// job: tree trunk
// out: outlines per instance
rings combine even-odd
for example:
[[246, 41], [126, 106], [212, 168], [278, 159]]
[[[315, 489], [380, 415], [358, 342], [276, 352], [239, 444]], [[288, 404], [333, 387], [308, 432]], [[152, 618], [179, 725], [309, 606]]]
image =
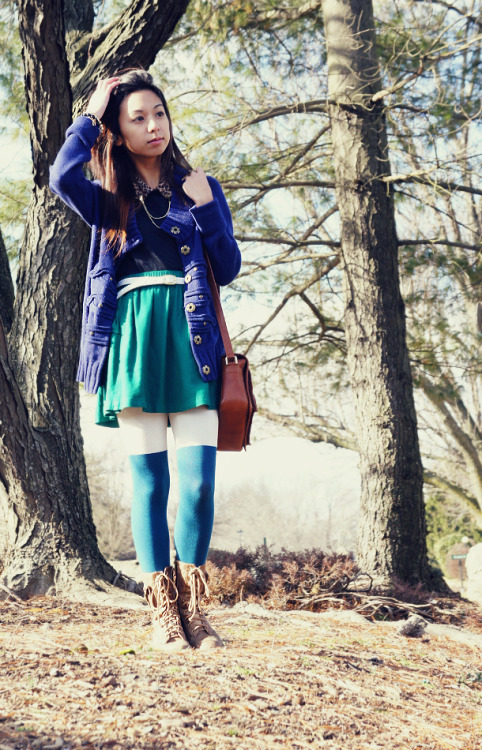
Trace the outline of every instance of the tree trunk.
[[[1, 580], [3, 585], [21, 595], [63, 592], [76, 596], [89, 580], [98, 589], [110, 590], [106, 583], [119, 577], [99, 552], [92, 516], [80, 428], [78, 387], [74, 379], [77, 367], [82, 300], [88, 248], [88, 227], [52, 194], [48, 186], [49, 170], [72, 119], [72, 98], [61, 0], [19, 0], [18, 8], [32, 149], [34, 185], [21, 249], [13, 323], [8, 341], [0, 318], [0, 490], [0, 542]], [[96, 78], [77, 77], [77, 84], [85, 92], [93, 87], [103, 68], [112, 72], [121, 65], [136, 64], [140, 48], [144, 64], [150, 64], [186, 9], [188, 2], [162, 4], [159, 0], [135, 0], [118, 21], [120, 27], [134, 31], [128, 54], [124, 53], [121, 63], [102, 46], [99, 59], [89, 56], [89, 66]], [[92, 14], [76, 11], [75, 0], [65, 3], [65, 14], [69, 20], [69, 39], [74, 40], [76, 17], [85, 42], [85, 26]]]
[[0, 317], [7, 331], [9, 331], [13, 320], [14, 292], [14, 287], [8, 259], [7, 252], [1, 231], [0, 232]]
[[374, 24], [371, 0], [324, 0], [323, 6], [327, 49], [329, 100], [337, 195], [340, 216], [345, 298], [345, 321], [349, 370], [354, 398], [362, 484], [357, 556], [361, 568], [373, 576], [376, 584], [386, 589], [397, 579], [410, 583], [431, 581], [426, 551], [422, 469], [418, 440], [411, 373], [406, 342], [405, 317], [398, 276], [398, 250], [392, 195], [380, 178], [390, 173], [383, 102], [372, 103], [371, 98], [381, 87], [375, 48]]

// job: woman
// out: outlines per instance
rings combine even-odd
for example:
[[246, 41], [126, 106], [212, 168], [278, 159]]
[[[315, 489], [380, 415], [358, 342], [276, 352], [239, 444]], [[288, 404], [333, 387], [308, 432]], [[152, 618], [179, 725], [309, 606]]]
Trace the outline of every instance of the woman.
[[[67, 130], [66, 139], [50, 171], [50, 188], [90, 225], [92, 232], [84, 299], [78, 380], [83, 382], [87, 393], [98, 393], [96, 423], [120, 428], [129, 457], [134, 489], [131, 517], [134, 542], [142, 569], [147, 576], [145, 595], [153, 614], [153, 645], [168, 652], [193, 647], [206, 649], [224, 645], [201, 609], [200, 598], [207, 590], [206, 559], [213, 526], [219, 365], [224, 350], [207, 280], [205, 253], [209, 258], [217, 284], [230, 284], [240, 269], [240, 253], [233, 235], [231, 215], [219, 183], [200, 169], [192, 170], [174, 141], [171, 121], [164, 95], [144, 69], [133, 69], [99, 81], [84, 113]], [[167, 428], [170, 423], [175, 438], [179, 483], [179, 503], [174, 532], [175, 566], [171, 568], [167, 507], [169, 480], [167, 453]], [[96, 180], [90, 181], [84, 175], [82, 165], [88, 161]]]

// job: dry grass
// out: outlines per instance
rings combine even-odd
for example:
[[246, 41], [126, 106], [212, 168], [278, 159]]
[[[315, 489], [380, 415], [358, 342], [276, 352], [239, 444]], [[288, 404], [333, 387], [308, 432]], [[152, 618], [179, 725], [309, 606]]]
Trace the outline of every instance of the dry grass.
[[[369, 591], [350, 556], [325, 555], [318, 550], [274, 555], [261, 547], [253, 553], [213, 553], [208, 564], [214, 607], [208, 615], [225, 640], [226, 648], [207, 653], [192, 650], [169, 656], [151, 649], [149, 612], [74, 603], [49, 597], [36, 597], [25, 603], [12, 597], [0, 604], [0, 750], [111, 750], [152, 749], [269, 750], [277, 748], [328, 748], [332, 750], [479, 750], [482, 736], [482, 634], [481, 609], [457, 595], [445, 599], [418, 588], [399, 586], [391, 598]], [[430, 622], [419, 638], [401, 635], [397, 621], [417, 612]]]
[[402, 637], [391, 622], [371, 622], [351, 611], [329, 610], [321, 613], [269, 610], [248, 603], [214, 609], [209, 616], [225, 640], [226, 648], [210, 653], [192, 651], [170, 656], [151, 650], [148, 614], [37, 597], [24, 604], [9, 600], [0, 605], [0, 675], [0, 749], [5, 750], [67, 750], [74, 747], [89, 750], [171, 749], [175, 750], [208, 749], [267, 750], [278, 748], [328, 748], [332, 750], [362, 750], [382, 747], [391, 750], [475, 750], [480, 747], [482, 693], [481, 642], [459, 642], [462, 631], [442, 626], [442, 632], [419, 638]]

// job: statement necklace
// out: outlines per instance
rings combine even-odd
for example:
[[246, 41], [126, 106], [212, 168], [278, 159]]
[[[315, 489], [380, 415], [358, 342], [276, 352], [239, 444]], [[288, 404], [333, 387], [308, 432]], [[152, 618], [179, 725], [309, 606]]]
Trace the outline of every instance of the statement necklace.
[[153, 225], [158, 229], [162, 228], [154, 222], [164, 219], [168, 215], [170, 208], [171, 204], [171, 200], [169, 197], [169, 202], [167, 210], [165, 214], [161, 216], [157, 217], [153, 216], [146, 207], [144, 195], [140, 195], [139, 199], [143, 206], [148, 217]]

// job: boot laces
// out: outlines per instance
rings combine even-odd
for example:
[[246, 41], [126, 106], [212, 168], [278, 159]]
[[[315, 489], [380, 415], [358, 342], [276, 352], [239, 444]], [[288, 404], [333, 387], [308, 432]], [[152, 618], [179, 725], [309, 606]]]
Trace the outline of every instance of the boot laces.
[[209, 599], [210, 592], [205, 574], [200, 568], [196, 567], [191, 570], [189, 575], [190, 591], [190, 599], [188, 608], [190, 624], [197, 629], [201, 628], [210, 634], [211, 630], [207, 618], [201, 607], [201, 598], [203, 591]]
[[[160, 572], [155, 579], [152, 588], [148, 589], [146, 598], [149, 604], [154, 611], [154, 615], [153, 620], [158, 622], [166, 628], [168, 637], [174, 637], [179, 636], [183, 637], [183, 633], [176, 604], [178, 597], [178, 591], [174, 583], [168, 575], [164, 572]], [[175, 595], [171, 599], [170, 591]]]

